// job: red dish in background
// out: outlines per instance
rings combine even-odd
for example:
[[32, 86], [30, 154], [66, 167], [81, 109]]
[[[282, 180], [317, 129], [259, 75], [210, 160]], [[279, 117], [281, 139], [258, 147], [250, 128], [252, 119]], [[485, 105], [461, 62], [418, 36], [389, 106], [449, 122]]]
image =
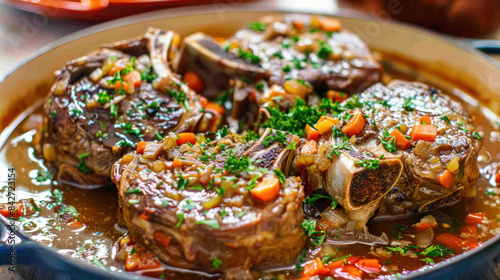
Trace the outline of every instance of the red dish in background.
[[68, 0], [0, 0], [1, 3], [23, 10], [43, 15], [54, 18], [66, 18], [90, 21], [106, 20], [120, 17], [144, 12], [158, 9], [160, 7], [173, 7], [202, 4], [208, 4], [219, 5], [224, 3], [233, 4], [253, 1], [251, 0], [159, 0]]

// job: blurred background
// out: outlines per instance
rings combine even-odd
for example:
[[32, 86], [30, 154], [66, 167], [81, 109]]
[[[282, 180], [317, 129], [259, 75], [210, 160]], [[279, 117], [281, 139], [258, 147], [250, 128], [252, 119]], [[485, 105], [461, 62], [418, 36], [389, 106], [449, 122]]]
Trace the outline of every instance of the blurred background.
[[0, 79], [42, 47], [64, 36], [99, 23], [129, 15], [162, 9], [184, 6], [201, 9], [207, 12], [223, 12], [246, 5], [249, 9], [255, 8], [280, 9], [316, 13], [347, 13], [351, 11], [366, 12], [372, 17], [378, 17], [384, 20], [399, 20], [416, 24], [431, 29], [456, 36], [465, 37], [500, 39], [500, 1], [495, 0], [336, 0], [175, 0], [0, 0]]

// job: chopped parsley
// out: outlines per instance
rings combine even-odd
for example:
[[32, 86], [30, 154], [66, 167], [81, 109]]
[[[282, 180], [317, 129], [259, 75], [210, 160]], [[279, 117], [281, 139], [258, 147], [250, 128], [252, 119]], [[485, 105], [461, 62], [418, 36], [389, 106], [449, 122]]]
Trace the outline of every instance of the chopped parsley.
[[182, 176], [182, 174], [179, 174], [179, 178], [180, 178], [178, 182], [177, 183], [177, 189], [180, 191], [186, 188], [187, 187], [189, 183], [189, 179], [184, 179]]
[[177, 221], [176, 227], [180, 227], [180, 226], [182, 223], [184, 219], [184, 214], [182, 212], [178, 212], [180, 213], [177, 213], [178, 219], [178, 223]]
[[264, 84], [263, 83], [260, 83], [256, 84], [255, 88], [259, 91], [262, 91], [264, 88]]
[[247, 213], [246, 209], [245, 211], [243, 211], [235, 215], [236, 217], [240, 218], [247, 214]]
[[450, 118], [449, 120], [448, 116], [444, 115], [442, 116], [438, 119], [445, 121], [446, 122], [450, 122]]
[[141, 73], [141, 80], [148, 81], [146, 82], [151, 83], [152, 81], [158, 77], [159, 76], [155, 73], [151, 74], [153, 69], [152, 70], [152, 66], [150, 66], [150, 67]]
[[249, 24], [249, 28], [252, 30], [259, 31], [261, 32], [266, 30], [267, 25], [265, 23], [257, 22], [253, 22]]
[[412, 102], [412, 98], [406, 98], [404, 102], [403, 107], [406, 111], [414, 111], [414, 109], [415, 105]]
[[296, 150], [297, 144], [296, 142], [292, 142], [284, 149], [287, 149]]
[[229, 135], [229, 130], [227, 126], [224, 126], [216, 132], [216, 138], [219, 139], [220, 139], [228, 135]]
[[279, 130], [285, 131], [301, 136], [304, 134], [304, 130], [307, 123], [311, 126], [317, 123], [320, 117], [326, 113], [326, 112], [321, 111], [317, 108], [310, 105], [306, 105], [305, 101], [301, 98], [297, 98], [295, 106], [287, 112], [283, 112], [280, 108], [274, 107], [269, 107], [270, 118], [263, 123], [263, 127], [267, 127]]
[[106, 91], [100, 90], [102, 91], [99, 91], [97, 96], [98, 96], [97, 102], [101, 104], [105, 104], [109, 102], [110, 102], [111, 98]]
[[[316, 220], [308, 220], [304, 219], [302, 223], [302, 228], [303, 228], [306, 235], [312, 237], [312, 241], [313, 245], [317, 246], [317, 247], [321, 245], [323, 242], [326, 236], [326, 232], [324, 230], [321, 225], [319, 226], [323, 229], [321, 231], [317, 231], [316, 228], [317, 227]], [[320, 235], [318, 237], [318, 234], [322, 234]]]
[[378, 169], [380, 164], [380, 161], [377, 159], [364, 159], [361, 161], [356, 161], [355, 164], [362, 167], [363, 168], [368, 168], [374, 170]]
[[226, 187], [223, 186], [219, 187], [217, 190], [216, 188], [216, 192], [218, 195], [223, 197], [225, 192], [225, 188]]
[[281, 183], [285, 183], [286, 178], [285, 177], [283, 173], [282, 174], [281, 170], [277, 169], [275, 169], [273, 170], [277, 177]]
[[245, 136], [245, 141], [248, 142], [250, 141], [259, 139], [259, 135], [253, 131], [248, 131], [246, 135]]
[[71, 213], [79, 222], [79, 214], [74, 206], [68, 205], [70, 206], [67, 206], [61, 210], [61, 213]]
[[260, 62], [261, 60], [259, 56], [253, 54], [252, 52], [248, 51], [243, 51], [240, 47], [238, 50], [238, 56], [243, 59], [254, 64], [256, 64]]
[[390, 134], [386, 128], [385, 131], [383, 133], [383, 137], [381, 141], [386, 150], [393, 153], [397, 151], [397, 146], [395, 142], [395, 138], [394, 136], [390, 136]]
[[476, 140], [481, 140], [482, 138], [482, 137], [478, 132], [474, 132], [473, 134], [474, 138], [478, 139]]
[[168, 200], [164, 198], [162, 202], [162, 206], [164, 206], [164, 207], [169, 205], [169, 204]]
[[220, 229], [220, 226], [218, 221], [214, 219], [210, 219], [212, 220], [205, 220], [197, 221], [196, 224], [201, 224], [206, 225], [213, 228], [214, 229]]
[[142, 193], [142, 190], [139, 188], [137, 188], [132, 190], [126, 191], [126, 194], [138, 194]]
[[38, 182], [41, 183], [46, 181], [48, 180], [52, 180], [53, 176], [49, 171], [45, 170], [39, 170], [37, 171], [37, 175], [34, 179]]
[[311, 195], [311, 197], [305, 200], [305, 203], [312, 205], [318, 200], [323, 199], [328, 199], [332, 201], [331, 204], [331, 208], [332, 210], [335, 209], [338, 204], [338, 203], [334, 197], [323, 195], [315, 193]]
[[435, 263], [433, 259], [426, 257], [428, 258], [418, 259], [421, 261], [425, 262], [426, 266], [428, 264]]
[[287, 136], [286, 134], [281, 132], [282, 131], [275, 131], [274, 136], [273, 133], [272, 133], [265, 137], [264, 141], [262, 143], [264, 147], [268, 147], [271, 144], [275, 142], [279, 142], [285, 144], [287, 143], [286, 136]]
[[80, 161], [79, 165], [77, 169], [83, 173], [87, 174], [90, 170], [86, 165], [84, 161], [84, 158], [90, 155], [87, 153], [85, 153], [80, 155], [77, 157], [81, 160]]
[[333, 53], [333, 52], [330, 46], [327, 42], [321, 41], [323, 42], [319, 42], [320, 44], [320, 48], [317, 54], [318, 57], [322, 59], [324, 59], [328, 58], [329, 55]]
[[[180, 90], [174, 89], [165, 88], [170, 95], [175, 99], [177, 104], [183, 104], [187, 112], [188, 111], [190, 110], [190, 108], [189, 104], [186, 98], [186, 94], [181, 88]], [[180, 85], [176, 85], [179, 86], [180, 89]]]
[[333, 155], [339, 156], [341, 155], [341, 151], [339, 150], [351, 150], [350, 143], [351, 142], [345, 141], [340, 141], [342, 142], [337, 142], [336, 144], [332, 146], [332, 150], [328, 156], [326, 157], [329, 158], [331, 161], [333, 157]]
[[215, 257], [214, 256], [212, 264], [214, 269], [219, 269], [222, 264], [223, 264], [221, 260]]
[[421, 253], [418, 253], [416, 254], [423, 255], [430, 257], [440, 257], [445, 256], [449, 254], [456, 254], [453, 250], [440, 244], [436, 245], [432, 245], [423, 250]]
[[242, 156], [241, 158], [238, 158], [233, 155], [232, 155], [227, 158], [227, 159], [224, 166], [224, 169], [229, 170], [234, 173], [242, 171], [248, 171], [249, 168], [251, 164], [251, 160], [246, 156]]
[[110, 114], [112, 117], [116, 119], [117, 117], [118, 119], [118, 106], [114, 104], [111, 104], [110, 109]]

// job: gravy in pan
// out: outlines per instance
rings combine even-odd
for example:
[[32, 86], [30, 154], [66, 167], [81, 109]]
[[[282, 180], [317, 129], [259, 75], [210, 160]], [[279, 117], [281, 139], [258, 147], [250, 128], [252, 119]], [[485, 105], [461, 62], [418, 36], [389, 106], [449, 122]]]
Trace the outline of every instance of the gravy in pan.
[[[40, 120], [41, 109], [38, 108], [16, 127], [0, 152], [2, 170], [13, 167], [16, 173], [16, 200], [25, 202], [24, 212], [34, 214], [16, 218], [16, 225], [33, 240], [58, 249], [61, 254], [95, 264], [103, 269], [116, 271], [125, 270], [123, 264], [115, 260], [120, 241], [126, 234], [126, 229], [118, 227], [116, 214], [118, 207], [116, 187], [111, 186], [94, 190], [81, 189], [61, 184], [52, 179], [52, 175], [44, 165], [43, 161], [35, 158], [33, 143], [36, 123]], [[437, 219], [439, 225], [435, 230], [436, 236], [442, 233], [458, 234], [460, 229], [465, 223], [465, 218], [468, 213], [485, 213], [487, 221], [477, 228], [481, 243], [500, 233], [500, 190], [496, 188], [494, 163], [500, 160], [499, 146], [500, 138], [499, 125], [489, 119], [477, 109], [464, 104], [471, 114], [474, 126], [483, 133], [484, 143], [479, 155], [479, 162], [482, 174], [477, 183], [476, 196], [454, 206], [430, 213]], [[413, 233], [409, 230], [421, 217], [414, 217], [401, 220], [377, 222], [376, 219], [369, 224], [369, 231], [378, 237], [384, 233], [389, 237], [391, 244], [387, 246], [358, 244], [342, 245], [326, 242], [318, 249], [308, 252], [300, 258], [302, 262], [320, 257], [348, 261], [347, 256], [354, 256], [380, 259], [381, 269], [377, 272], [364, 272], [363, 280], [393, 274], [404, 274], [427, 265], [431, 265], [457, 255], [449, 252], [442, 252], [434, 256], [422, 254], [422, 249], [413, 248], [404, 241]], [[183, 279], [212, 278], [207, 275], [195, 274], [163, 266], [165, 268], [148, 272], [140, 271], [132, 272], [160, 278], [175, 279], [182, 276]], [[255, 276], [271, 279], [294, 279], [298, 277], [295, 267], [291, 266], [272, 272], [256, 272]], [[411, 80], [419, 79], [386, 67], [386, 82], [393, 78]], [[0, 193], [0, 203], [7, 203], [7, 188], [3, 187]], [[212, 275], [216, 278], [221, 275]]]

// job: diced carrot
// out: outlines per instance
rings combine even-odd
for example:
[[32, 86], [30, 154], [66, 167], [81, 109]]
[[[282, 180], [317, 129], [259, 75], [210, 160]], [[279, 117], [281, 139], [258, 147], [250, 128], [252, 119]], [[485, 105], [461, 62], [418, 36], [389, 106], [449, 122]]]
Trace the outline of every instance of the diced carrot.
[[360, 259], [356, 264], [358, 267], [367, 271], [374, 272], [378, 272], [380, 269], [380, 260], [378, 259]]
[[217, 43], [222, 45], [226, 42], [227, 38], [223, 37], [213, 37], [213, 40], [217, 42]]
[[278, 179], [279, 178], [273, 177], [271, 178], [267, 178], [258, 183], [256, 187], [255, 187], [250, 191], [253, 196], [258, 199], [262, 201], [267, 202], [275, 200], [279, 195], [280, 189], [280, 183]]
[[162, 267], [161, 266], [161, 264], [157, 257], [153, 254], [152, 253], [148, 253], [140, 255], [140, 262], [137, 268], [137, 270], [149, 270]]
[[480, 242], [476, 241], [468, 241], [463, 244], [463, 247], [469, 249], [467, 250], [471, 250], [475, 248], [480, 246], [481, 244]]
[[84, 226], [83, 225], [81, 222], [77, 221], [76, 222], [72, 222], [69, 226], [73, 227], [74, 228], [78, 229]]
[[[10, 204], [11, 203], [0, 204], [0, 214], [3, 216], [7, 218], [15, 218], [20, 217], [25, 215], [25, 210], [23, 204], [24, 203], [19, 202], [18, 203]], [[15, 210], [11, 210], [13, 206]]]
[[181, 133], [177, 134], [178, 138], [176, 140], [177, 145], [180, 146], [186, 143], [191, 143], [192, 145], [196, 144], [196, 137], [194, 133]]
[[114, 74], [120, 71], [125, 69], [125, 67], [119, 66], [113, 66], [108, 74], [110, 76], [114, 76]]
[[309, 125], [306, 125], [305, 131], [306, 130], [307, 139], [308, 141], [312, 140], [317, 141], [319, 140], [319, 132], [315, 129]]
[[308, 141], [302, 146], [301, 151], [302, 154], [316, 154], [318, 151], [318, 145], [316, 141], [312, 140]]
[[126, 92], [128, 89], [128, 83], [126, 82], [116, 81], [116, 83], [114, 85], [116, 91], [120, 90], [122, 87]]
[[183, 162], [179, 159], [177, 158], [179, 157], [175, 157], [172, 163], [172, 167], [177, 168], [175, 167], [180, 168], [183, 166]]
[[455, 252], [459, 253], [463, 252], [463, 240], [459, 237], [455, 235], [448, 233], [442, 233], [436, 237], [436, 241], [440, 244], [451, 248], [456, 251]]
[[440, 184], [447, 189], [449, 189], [453, 183], [454, 179], [453, 178], [453, 174], [447, 170], [445, 170], [444, 173], [441, 174], [438, 179]]
[[217, 104], [213, 102], [209, 102], [204, 106], [205, 110], [209, 109], [213, 110], [219, 114], [220, 115], [224, 115], [225, 113], [225, 109], [224, 107]]
[[314, 125], [314, 127], [318, 132], [321, 135], [326, 134], [324, 133], [330, 132], [335, 124], [329, 120], [325, 120], [323, 121], [318, 123]]
[[345, 124], [341, 131], [349, 137], [353, 135], [358, 135], [362, 133], [366, 124], [366, 120], [361, 111], [357, 111], [352, 117], [346, 125]]
[[338, 275], [345, 278], [352, 279], [351, 277], [355, 277], [357, 279], [361, 279], [363, 276], [363, 271], [353, 265], [347, 265], [340, 268], [335, 271]]
[[332, 127], [333, 127], [334, 123], [329, 120], [324, 120], [320, 122], [319, 120], [314, 126], [314, 128], [317, 130], [320, 135], [322, 135], [330, 131], [331, 131]]
[[341, 102], [347, 99], [348, 97], [349, 96], [345, 93], [337, 91], [331, 90], [330, 89], [327, 93], [327, 98], [330, 99], [335, 102], [336, 101]]
[[411, 141], [407, 139], [403, 133], [398, 129], [395, 129], [394, 131], [390, 133], [390, 136], [394, 136], [395, 142], [397, 147], [404, 150], [405, 149], [407, 149], [411, 147]]
[[327, 266], [330, 271], [332, 271], [345, 265], [344, 259], [339, 259], [341, 260], [338, 260], [328, 263]]
[[415, 232], [417, 232], [417, 233], [425, 231], [428, 228], [435, 228], [436, 226], [427, 221], [422, 221], [418, 223], [417, 223], [412, 226]]
[[414, 125], [410, 134], [412, 141], [417, 141], [421, 140], [429, 142], [433, 142], [437, 136], [437, 127], [434, 125], [425, 125], [417, 124], [419, 125]]
[[198, 74], [192, 71], [187, 71], [184, 75], [184, 80], [191, 89], [198, 93], [199, 93], [203, 90], [204, 86], [204, 84], [202, 80], [200, 78]]
[[161, 231], [155, 231], [153, 236], [155, 241], [159, 242], [161, 244], [165, 247], [168, 247], [170, 244], [171, 240], [166, 234]]
[[355, 256], [350, 256], [352, 257], [348, 257], [345, 259], [345, 263], [347, 263], [349, 265], [354, 265], [358, 262], [360, 258]]
[[496, 175], [495, 180], [496, 183], [499, 184], [500, 184], [500, 173], [499, 171]]
[[148, 207], [146, 207], [140, 217], [145, 220], [148, 221], [151, 217], [154, 212], [155, 211]]
[[145, 150], [147, 142], [143, 141], [139, 141], [141, 142], [138, 142], [137, 147], [137, 151], [136, 149], [137, 154], [143, 154]]
[[294, 20], [293, 22], [293, 26], [296, 30], [300, 32], [301, 31], [304, 29], [304, 25], [303, 21], [299, 20]]
[[319, 20], [320, 24], [323, 31], [328, 31], [332, 32], [339, 31], [341, 28], [341, 23], [337, 19], [329, 18], [322, 18], [320, 19]]
[[477, 239], [477, 226], [476, 224], [472, 224], [470, 225], [462, 226], [460, 229], [460, 235], [462, 238], [473, 239]]
[[329, 273], [329, 269], [325, 266], [320, 258], [317, 258], [305, 264], [301, 273], [301, 276], [319, 276], [326, 275]]
[[418, 124], [422, 124], [423, 122], [425, 125], [429, 125], [433, 123], [432, 122], [430, 116], [421, 116], [418, 120]]
[[137, 252], [133, 254], [130, 253], [130, 251], [127, 255], [125, 263], [125, 267], [126, 271], [132, 271], [136, 269], [139, 265], [141, 260], [140, 259], [139, 255]]
[[322, 122], [326, 120], [330, 121], [331, 122], [335, 125], [337, 125], [339, 121], [339, 119], [324, 115], [323, 116], [322, 115], [318, 121], [318, 123]]
[[141, 85], [141, 75], [138, 71], [134, 70], [124, 76], [123, 79], [124, 81], [131, 82], [129, 81], [133, 82], [135, 87], [140, 87]]
[[485, 213], [484, 213], [478, 212], [480, 213], [470, 213], [466, 216], [465, 221], [465, 223], [469, 225], [473, 225], [482, 224], [484, 220], [485, 216]]
[[205, 108], [208, 102], [207, 98], [203, 96], [199, 96], [197, 97], [200, 104], [203, 108]]

